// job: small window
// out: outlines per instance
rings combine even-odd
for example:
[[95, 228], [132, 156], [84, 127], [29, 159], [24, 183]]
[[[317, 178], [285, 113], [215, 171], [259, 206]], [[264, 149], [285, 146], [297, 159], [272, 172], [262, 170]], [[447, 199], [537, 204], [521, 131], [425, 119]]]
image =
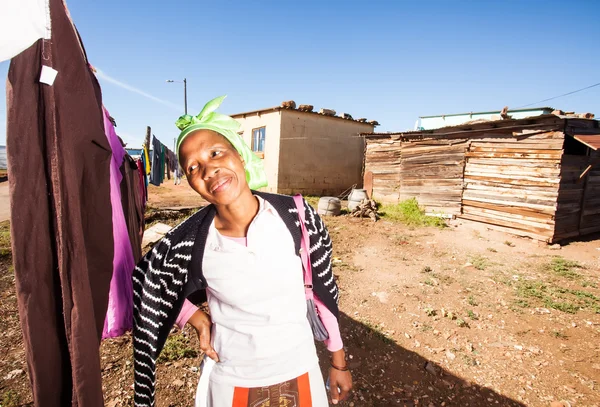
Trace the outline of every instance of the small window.
[[252, 151], [259, 153], [264, 153], [265, 141], [265, 127], [261, 127], [259, 128], [253, 129], [252, 134]]

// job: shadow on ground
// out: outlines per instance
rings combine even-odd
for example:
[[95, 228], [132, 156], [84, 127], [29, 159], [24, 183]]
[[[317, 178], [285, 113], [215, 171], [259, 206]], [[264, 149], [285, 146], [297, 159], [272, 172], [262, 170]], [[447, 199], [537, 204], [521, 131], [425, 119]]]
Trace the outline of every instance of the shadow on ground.
[[[524, 404], [501, 395], [490, 389], [474, 384], [469, 381], [454, 375], [432, 362], [416, 353], [401, 347], [372, 328], [341, 313], [339, 318], [348, 358], [352, 354], [349, 364], [354, 379], [354, 387], [351, 398], [342, 405], [349, 405], [352, 401], [356, 407], [418, 406], [468, 406], [472, 407], [507, 406], [524, 406]], [[324, 374], [328, 371], [328, 355], [324, 346], [319, 346], [319, 354]]]

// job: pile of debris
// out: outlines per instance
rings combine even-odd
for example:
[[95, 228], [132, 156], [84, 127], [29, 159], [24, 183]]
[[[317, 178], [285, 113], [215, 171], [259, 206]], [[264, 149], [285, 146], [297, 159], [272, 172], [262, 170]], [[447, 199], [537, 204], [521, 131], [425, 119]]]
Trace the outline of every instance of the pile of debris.
[[294, 100], [288, 100], [281, 103], [281, 108], [289, 110], [296, 110], [304, 112], [312, 113], [316, 113], [325, 116], [335, 117], [339, 117], [344, 119], [358, 122], [363, 123], [368, 123], [374, 126], [380, 126], [379, 122], [375, 120], [371, 120], [369, 121], [365, 118], [354, 119], [352, 115], [348, 113], [340, 113], [338, 116], [336, 111], [332, 109], [322, 108], [318, 112], [314, 112], [314, 105], [302, 104], [298, 106]]
[[379, 216], [377, 212], [377, 203], [373, 200], [367, 199], [363, 199], [360, 204], [357, 205], [350, 213], [350, 217], [368, 217], [375, 221], [379, 220]]
[[319, 114], [327, 116], [334, 116], [336, 115], [336, 111], [332, 109], [321, 108], [319, 112]]
[[592, 119], [596, 116], [592, 113], [583, 113], [567, 112], [560, 110], [555, 110], [551, 113], [554, 115], [563, 116], [571, 118], [577, 118]]
[[313, 105], [309, 105], [301, 104], [298, 108], [299, 111], [308, 112], [313, 112], [314, 107]]
[[284, 101], [281, 103], [281, 107], [285, 109], [296, 109], [296, 105], [295, 101], [291, 100], [289, 101]]

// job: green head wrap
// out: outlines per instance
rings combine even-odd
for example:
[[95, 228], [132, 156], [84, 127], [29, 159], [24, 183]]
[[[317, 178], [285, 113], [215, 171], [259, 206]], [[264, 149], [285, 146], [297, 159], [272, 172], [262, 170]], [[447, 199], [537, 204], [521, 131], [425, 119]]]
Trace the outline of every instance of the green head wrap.
[[198, 116], [184, 115], [177, 120], [175, 124], [181, 131], [176, 144], [177, 152], [179, 155], [179, 149], [184, 139], [190, 134], [197, 130], [206, 129], [214, 131], [222, 135], [229, 141], [242, 157], [245, 163], [246, 180], [251, 189], [258, 189], [267, 186], [267, 180], [262, 160], [254, 153], [237, 133], [240, 125], [237, 121], [226, 115], [214, 112], [222, 103], [226, 96], [222, 96], [208, 101]]

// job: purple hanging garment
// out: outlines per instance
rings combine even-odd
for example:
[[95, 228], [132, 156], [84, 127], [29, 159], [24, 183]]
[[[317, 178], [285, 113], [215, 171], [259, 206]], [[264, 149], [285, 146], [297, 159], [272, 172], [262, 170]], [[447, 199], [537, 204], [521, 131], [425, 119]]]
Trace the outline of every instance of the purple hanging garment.
[[116, 337], [121, 335], [132, 328], [133, 293], [132, 288], [132, 273], [135, 266], [131, 244], [122, 204], [120, 186], [122, 179], [120, 168], [126, 153], [116, 133], [107, 110], [103, 107], [105, 132], [113, 153], [110, 166], [110, 193], [112, 209], [112, 219], [114, 244], [113, 273], [110, 285], [109, 302], [102, 335], [103, 339]]

